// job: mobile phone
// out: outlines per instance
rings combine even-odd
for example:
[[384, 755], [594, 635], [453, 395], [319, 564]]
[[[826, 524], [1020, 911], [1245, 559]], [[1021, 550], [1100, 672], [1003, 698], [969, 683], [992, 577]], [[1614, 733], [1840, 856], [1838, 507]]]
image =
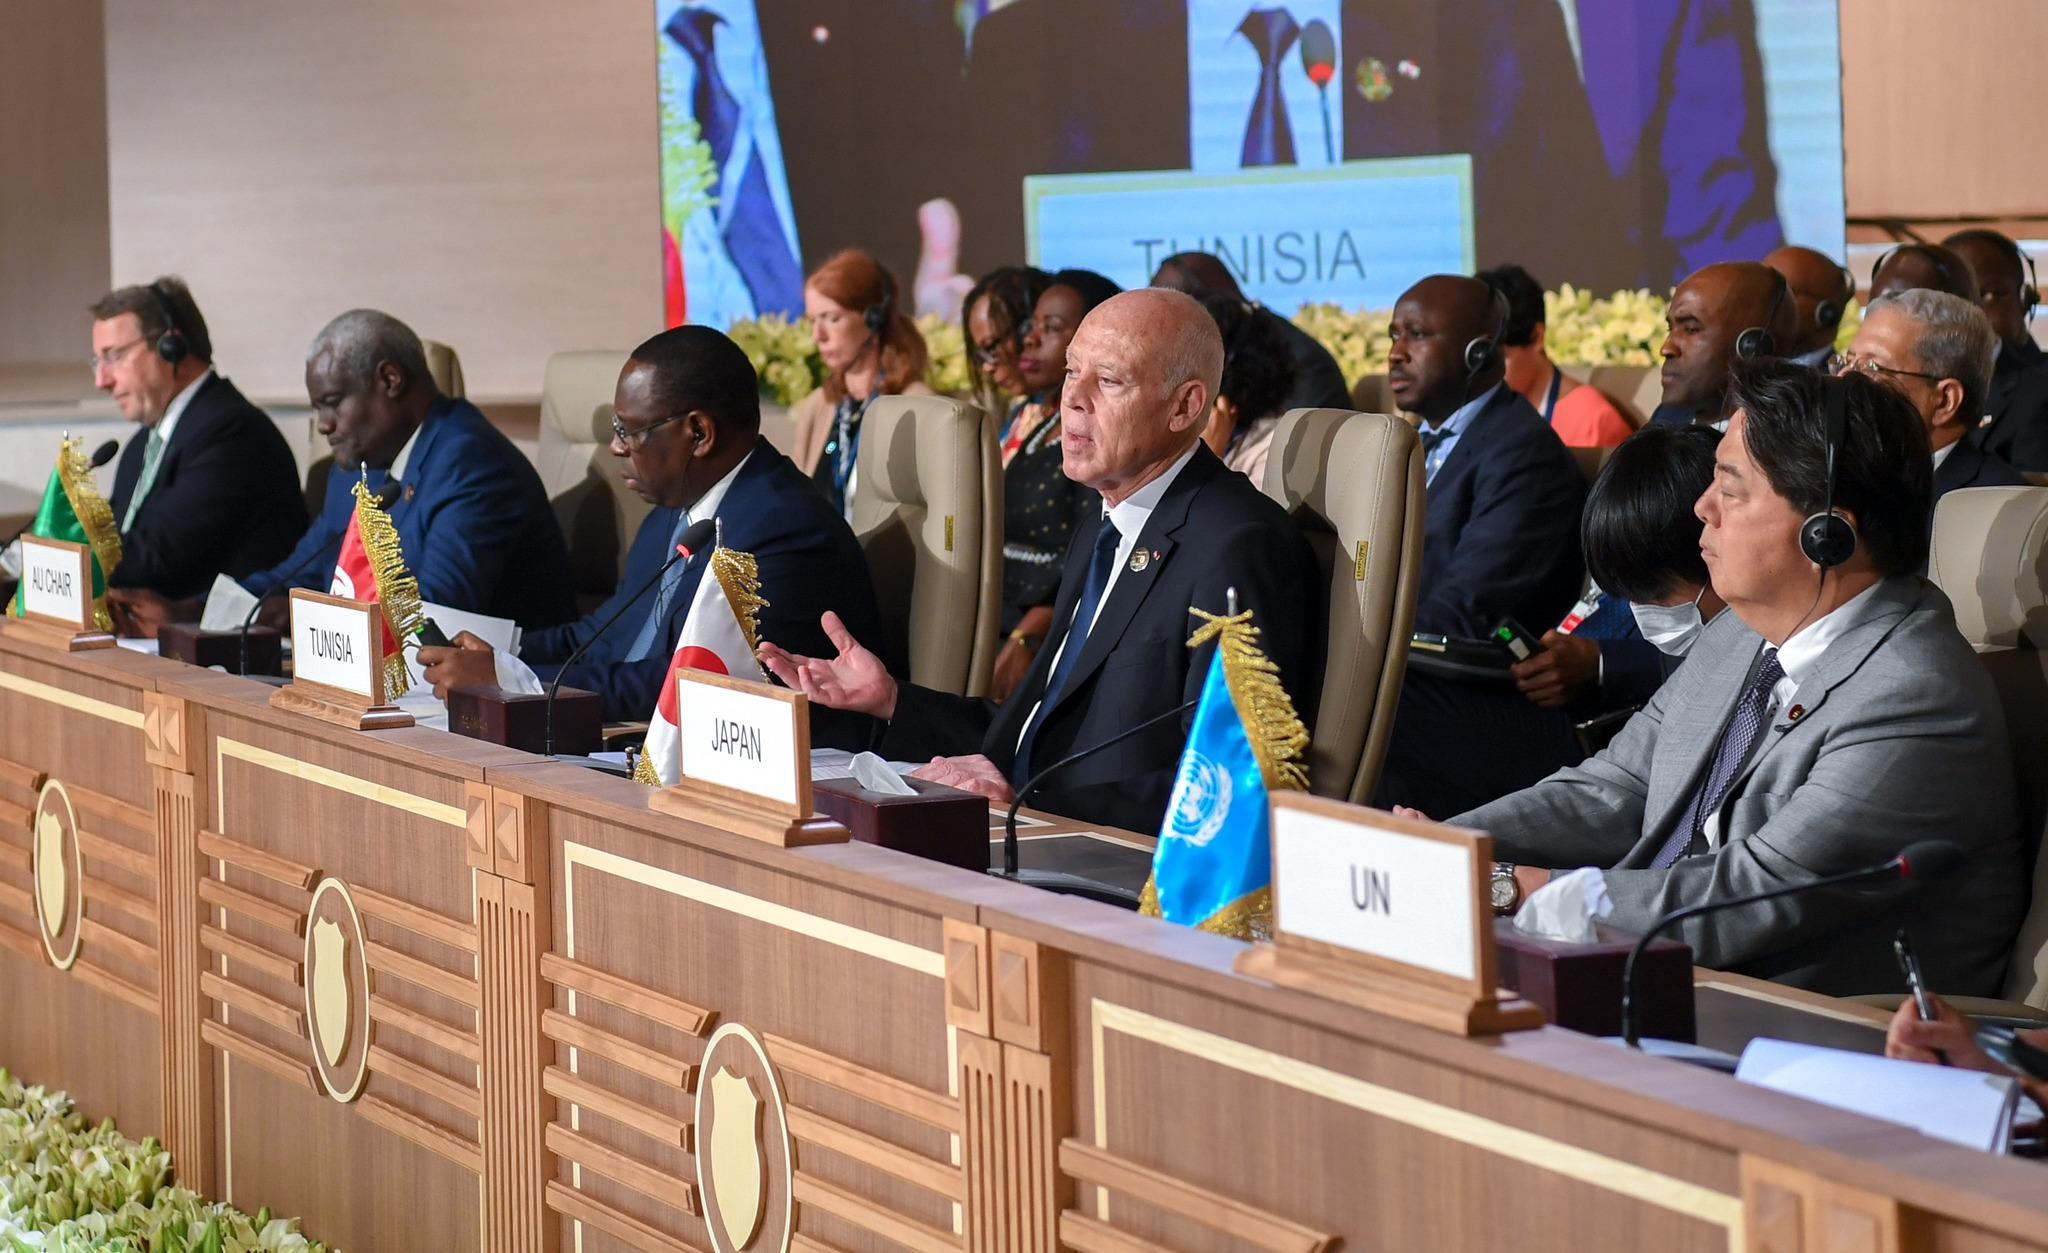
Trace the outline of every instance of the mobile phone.
[[1544, 649], [1540, 639], [1511, 617], [1505, 617], [1492, 629], [1491, 638], [1505, 649], [1516, 663], [1525, 661]]
[[2013, 1027], [2004, 1025], [1988, 1025], [1978, 1028], [1977, 1035], [1978, 1043], [1995, 1059], [2038, 1080], [2048, 1081], [2048, 1051], [2029, 1043], [2018, 1035]]
[[453, 647], [453, 643], [433, 619], [429, 617], [423, 619], [417, 637], [421, 645], [433, 647]]

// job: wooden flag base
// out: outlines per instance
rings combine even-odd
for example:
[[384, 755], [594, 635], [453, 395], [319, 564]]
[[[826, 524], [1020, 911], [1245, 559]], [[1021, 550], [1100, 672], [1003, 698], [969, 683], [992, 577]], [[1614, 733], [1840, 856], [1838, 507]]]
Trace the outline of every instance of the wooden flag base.
[[1366, 969], [1341, 956], [1325, 956], [1297, 945], [1284, 943], [1261, 943], [1238, 955], [1233, 966], [1240, 973], [1434, 1029], [1464, 1036], [1492, 1035], [1544, 1026], [1546, 1018], [1540, 1006], [1512, 995], [1475, 996], [1467, 990], [1406, 978], [1393, 970]]
[[300, 714], [355, 730], [383, 730], [415, 726], [414, 716], [392, 705], [370, 705], [347, 693], [320, 685], [295, 682], [273, 690], [269, 698], [272, 707]]
[[38, 646], [65, 652], [78, 652], [117, 647], [116, 635], [101, 631], [80, 631], [73, 628], [35, 620], [10, 617], [6, 618], [4, 630], [9, 637]]
[[649, 798], [650, 807], [656, 811], [699, 822], [780, 847], [792, 847], [849, 842], [850, 836], [847, 827], [821, 814], [792, 819], [786, 813], [748, 804], [750, 797], [685, 776], [678, 784], [654, 791]]

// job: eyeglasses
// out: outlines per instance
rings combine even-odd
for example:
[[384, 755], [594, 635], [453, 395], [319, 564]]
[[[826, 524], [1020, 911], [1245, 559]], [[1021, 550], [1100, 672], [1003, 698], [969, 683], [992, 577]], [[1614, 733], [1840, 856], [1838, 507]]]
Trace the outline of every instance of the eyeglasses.
[[653, 431], [669, 423], [680, 421], [684, 415], [673, 415], [657, 419], [636, 430], [630, 430], [623, 425], [615, 412], [610, 422], [616, 442], [630, 449], [640, 446]]
[[1010, 332], [987, 343], [975, 343], [972, 351], [977, 363], [985, 368], [993, 366], [1006, 352], [1014, 353], [1021, 347], [1023, 340], [1031, 333], [1032, 321], [1027, 319], [1014, 326]]
[[1852, 371], [1860, 373], [1872, 379], [1881, 381], [1884, 376], [1912, 377], [1930, 381], [1940, 381], [1944, 376], [1886, 366], [1866, 356], [1844, 356], [1839, 361], [1837, 373], [1842, 374]]
[[88, 359], [88, 369], [96, 373], [101, 368], [112, 368], [120, 363], [132, 349], [147, 342], [146, 338], [137, 338], [94, 355]]

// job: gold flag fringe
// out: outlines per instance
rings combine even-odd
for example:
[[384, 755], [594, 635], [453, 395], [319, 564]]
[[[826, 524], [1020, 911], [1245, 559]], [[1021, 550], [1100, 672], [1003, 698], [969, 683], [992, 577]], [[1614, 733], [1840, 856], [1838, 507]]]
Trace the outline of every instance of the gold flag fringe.
[[[1250, 609], [1231, 616], [1191, 609], [1203, 622], [1187, 642], [1190, 649], [1216, 639], [1227, 687], [1268, 792], [1307, 790], [1308, 772], [1301, 759], [1311, 739], [1279, 679], [1279, 669], [1259, 648]], [[1200, 930], [1252, 941], [1269, 940], [1272, 934], [1272, 899], [1269, 885], [1235, 900], [1196, 925]], [[1140, 912], [1152, 916], [1161, 915], [1155, 879], [1149, 876], [1140, 898]]]
[[[68, 438], [62, 441], [57, 461], [59, 478], [73, 512], [81, 524], [99, 564], [103, 583], [122, 558], [121, 540], [110, 506], [98, 491], [90, 463], [82, 449], [82, 441]], [[95, 617], [100, 630], [111, 631], [113, 626], [103, 595], [95, 599]]]
[[400, 647], [384, 660], [386, 700], [403, 695], [410, 689], [403, 651], [404, 643], [416, 635], [425, 620], [417, 582], [405, 566], [401, 542], [391, 519], [361, 480], [353, 488], [356, 501], [355, 517], [359, 535], [376, 583], [378, 602], [386, 624]]
[[[759, 649], [758, 617], [761, 610], [770, 604], [761, 596], [757, 560], [752, 554], [720, 547], [710, 557], [710, 571], [717, 579], [750, 649]], [[659, 788], [662, 784], [650, 757], [643, 748], [636, 761], [633, 777], [636, 782]]]

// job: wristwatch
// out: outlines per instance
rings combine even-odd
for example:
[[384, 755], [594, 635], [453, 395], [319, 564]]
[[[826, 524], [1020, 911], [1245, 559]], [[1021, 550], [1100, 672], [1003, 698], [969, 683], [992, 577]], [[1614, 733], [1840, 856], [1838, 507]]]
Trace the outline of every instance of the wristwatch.
[[1490, 886], [1492, 908], [1497, 916], [1512, 915], [1521, 903], [1522, 896], [1521, 887], [1514, 875], [1514, 868], [1510, 863], [1494, 862]]

